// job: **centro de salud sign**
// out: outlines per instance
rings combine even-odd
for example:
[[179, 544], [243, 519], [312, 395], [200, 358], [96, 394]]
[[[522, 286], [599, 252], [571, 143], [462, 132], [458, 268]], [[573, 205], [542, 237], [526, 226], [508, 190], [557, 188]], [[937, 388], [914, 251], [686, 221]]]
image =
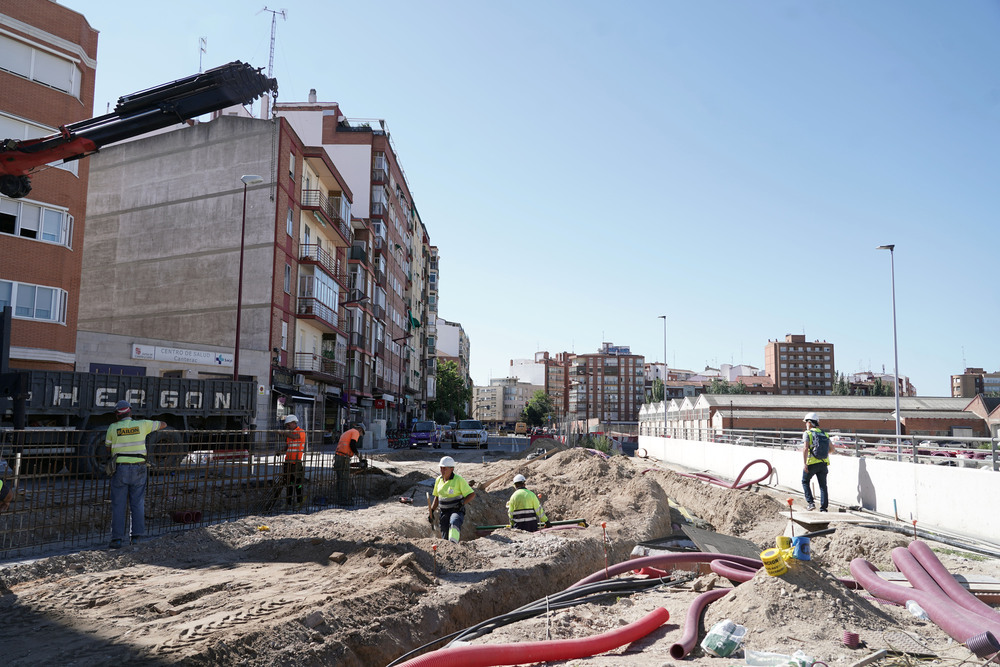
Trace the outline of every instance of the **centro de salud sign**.
[[229, 353], [220, 353], [201, 350], [135, 344], [131, 345], [131, 359], [140, 360], [207, 365], [232, 367], [234, 362], [234, 355]]

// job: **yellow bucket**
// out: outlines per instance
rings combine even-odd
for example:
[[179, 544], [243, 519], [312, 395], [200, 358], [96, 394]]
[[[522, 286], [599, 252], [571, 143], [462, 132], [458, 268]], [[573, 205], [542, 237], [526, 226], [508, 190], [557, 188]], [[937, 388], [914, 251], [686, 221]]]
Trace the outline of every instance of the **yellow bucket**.
[[776, 537], [776, 545], [778, 549], [790, 549], [792, 545], [792, 538], [788, 536], [781, 535]]
[[788, 571], [787, 565], [781, 555], [781, 549], [773, 548], [761, 552], [760, 556], [768, 575], [773, 576], [780, 576], [784, 574]]

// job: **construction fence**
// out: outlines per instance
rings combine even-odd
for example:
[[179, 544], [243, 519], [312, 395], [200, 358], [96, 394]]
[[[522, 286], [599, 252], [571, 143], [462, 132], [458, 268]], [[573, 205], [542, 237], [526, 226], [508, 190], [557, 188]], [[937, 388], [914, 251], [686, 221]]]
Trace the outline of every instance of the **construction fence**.
[[[312, 512], [335, 507], [356, 508], [369, 504], [369, 466], [364, 451], [350, 461], [349, 473], [338, 489], [333, 443], [323, 441], [323, 432], [307, 432], [307, 450], [303, 459], [304, 474], [299, 481], [286, 476], [283, 469], [286, 432], [253, 432], [251, 440], [242, 432], [172, 432], [170, 456], [156, 455], [156, 444], [146, 444], [149, 464], [145, 502], [146, 538], [204, 525], [229, 521], [252, 515], [269, 515], [287, 512]], [[0, 561], [58, 551], [107, 546], [110, 539], [110, 479], [103, 469], [103, 443], [97, 451], [77, 443], [103, 442], [104, 431], [90, 433], [61, 430], [46, 431], [33, 430], [28, 444], [13, 431], [0, 432], [0, 479], [16, 493], [10, 507], [0, 514]], [[211, 449], [192, 449], [207, 441], [213, 442]]]

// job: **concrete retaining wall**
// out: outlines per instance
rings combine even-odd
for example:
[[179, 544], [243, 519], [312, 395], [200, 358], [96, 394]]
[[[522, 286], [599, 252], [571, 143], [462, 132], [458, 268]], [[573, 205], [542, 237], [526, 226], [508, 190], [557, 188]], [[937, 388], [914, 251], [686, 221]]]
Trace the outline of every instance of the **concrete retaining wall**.
[[[918, 529], [938, 530], [995, 542], [1000, 532], [1000, 514], [994, 510], [1000, 503], [1000, 476], [991, 470], [954, 467], [835, 455], [831, 459], [828, 486], [831, 503], [848, 506], [855, 505], [889, 516], [897, 515], [906, 522], [916, 518]], [[726, 480], [734, 480], [747, 463], [760, 459], [768, 460], [775, 472], [773, 484], [793, 489], [801, 505], [802, 454], [798, 449], [777, 449], [648, 436], [639, 436], [639, 447], [651, 458], [705, 472]], [[755, 479], [766, 469], [759, 464], [747, 471], [744, 480]]]

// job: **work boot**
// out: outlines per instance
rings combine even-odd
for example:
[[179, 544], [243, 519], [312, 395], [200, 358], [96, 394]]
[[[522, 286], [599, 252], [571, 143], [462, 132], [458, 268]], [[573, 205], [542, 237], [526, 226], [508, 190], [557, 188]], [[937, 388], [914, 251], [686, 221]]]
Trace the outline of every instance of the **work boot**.
[[807, 506], [807, 510], [809, 511], [813, 511], [817, 508], [816, 507], [814, 503], [809, 503]]
[[140, 536], [136, 536], [134, 535], [130, 537], [130, 544], [132, 545], [136, 545], [140, 542], [141, 538]]
[[110, 541], [109, 548], [114, 550], [121, 549], [122, 547], [122, 540], [118, 539], [117, 539]]

